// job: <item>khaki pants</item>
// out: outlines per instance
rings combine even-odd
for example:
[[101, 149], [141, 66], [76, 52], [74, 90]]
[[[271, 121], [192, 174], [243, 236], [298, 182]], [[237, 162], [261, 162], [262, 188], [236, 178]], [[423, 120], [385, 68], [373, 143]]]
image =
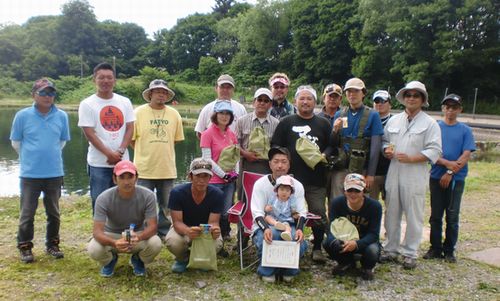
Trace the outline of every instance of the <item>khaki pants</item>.
[[[146, 264], [151, 263], [154, 259], [160, 252], [162, 247], [162, 243], [160, 238], [156, 234], [147, 240], [141, 241], [129, 252], [133, 254], [137, 253], [142, 261]], [[87, 247], [88, 255], [94, 260], [98, 261], [101, 266], [107, 265], [112, 259], [112, 250], [117, 254], [117, 250], [111, 246], [105, 246], [100, 244], [97, 240], [93, 239], [89, 243]], [[106, 235], [114, 239], [121, 239], [121, 234], [105, 232]]]
[[[165, 238], [166, 247], [175, 257], [177, 261], [183, 262], [187, 262], [189, 259], [189, 248], [191, 245], [191, 239], [186, 235], [180, 235], [176, 232], [174, 228], [172, 227], [167, 234]], [[216, 252], [220, 251], [223, 245], [223, 241], [220, 235], [215, 241]]]

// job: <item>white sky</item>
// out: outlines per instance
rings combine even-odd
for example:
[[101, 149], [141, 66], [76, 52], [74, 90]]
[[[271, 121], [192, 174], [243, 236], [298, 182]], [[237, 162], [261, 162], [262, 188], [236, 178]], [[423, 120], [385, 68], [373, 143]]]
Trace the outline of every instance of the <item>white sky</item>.
[[[212, 11], [212, 6], [215, 6], [215, 0], [87, 0], [94, 9], [94, 13], [99, 21], [110, 20], [116, 21], [122, 23], [126, 22], [135, 23], [144, 28], [147, 34], [152, 37], [153, 33], [161, 29], [165, 28], [169, 29], [175, 25], [178, 19], [196, 13], [207, 13]], [[21, 25], [27, 21], [30, 17], [44, 15], [61, 15], [61, 6], [70, 0], [48, 0], [44, 1], [36, 0], [0, 0], [0, 24], [12, 23]], [[257, 1], [240, 1], [237, 2], [245, 2], [254, 3]]]

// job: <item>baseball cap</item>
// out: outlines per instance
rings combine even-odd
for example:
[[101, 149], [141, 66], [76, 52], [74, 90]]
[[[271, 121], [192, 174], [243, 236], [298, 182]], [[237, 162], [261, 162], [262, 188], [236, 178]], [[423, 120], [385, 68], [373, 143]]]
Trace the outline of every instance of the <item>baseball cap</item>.
[[32, 93], [35, 93], [40, 91], [48, 87], [53, 89], [55, 91], [56, 89], [54, 84], [46, 78], [42, 78], [35, 81], [32, 87]]
[[113, 172], [116, 176], [119, 176], [127, 172], [132, 174], [135, 175], [137, 174], [137, 170], [136, 167], [131, 161], [127, 160], [122, 160], [115, 165]]
[[269, 150], [268, 155], [269, 160], [273, 160], [272, 159], [275, 154], [283, 154], [287, 156], [289, 161], [290, 159], [291, 161], [291, 156], [289, 151], [288, 149], [284, 147], [279, 146], [277, 147], [273, 147]]
[[278, 187], [282, 185], [290, 186], [292, 190], [292, 194], [294, 191], [294, 186], [293, 179], [291, 176], [287, 175], [282, 175], [284, 176], [280, 176], [276, 181], [276, 183], [274, 187], [274, 190], [277, 191]]
[[391, 97], [387, 90], [377, 90], [373, 95], [372, 100], [374, 100], [378, 98], [383, 99], [381, 100], [387, 101], [391, 99]]
[[254, 94], [254, 99], [258, 98], [259, 96], [264, 95], [268, 96], [271, 100], [273, 99], [272, 94], [272, 93], [269, 89], [265, 88], [260, 88], [256, 90]]
[[219, 101], [215, 103], [214, 108], [214, 112], [219, 112], [228, 111], [232, 113], [233, 113], [233, 109], [230, 102], [228, 101]]
[[202, 173], [206, 173], [210, 175], [211, 176], [213, 175], [212, 170], [212, 165], [209, 161], [202, 158], [194, 158], [190, 165], [189, 173], [195, 175], [201, 174]]
[[365, 92], [366, 92], [366, 88], [364, 83], [361, 79], [357, 78], [352, 78], [348, 80], [345, 85], [344, 90], [345, 91], [352, 88], [353, 89], [362, 90]]
[[353, 188], [359, 191], [363, 191], [366, 187], [366, 183], [364, 178], [362, 175], [355, 173], [351, 173], [346, 176], [344, 182], [344, 190], [346, 191], [352, 188]]
[[455, 94], [452, 93], [444, 97], [444, 98], [441, 102], [442, 105], [445, 104], [446, 101], [451, 101], [459, 105], [462, 105], [462, 99], [459, 95]]
[[217, 85], [220, 86], [225, 83], [230, 84], [234, 89], [235, 87], [235, 83], [234, 78], [227, 74], [222, 74], [217, 80]]
[[323, 93], [323, 96], [332, 94], [334, 93], [340, 96], [343, 94], [342, 89], [339, 85], [335, 84], [330, 84], [326, 86]]
[[167, 102], [171, 101], [175, 95], [175, 92], [169, 88], [168, 89], [167, 83], [166, 81], [159, 79], [154, 79], [154, 80], [150, 82], [149, 87], [142, 92], [143, 99], [150, 103], [151, 99], [151, 95], [149, 92], [154, 89], [163, 89], [167, 91], [168, 95]]
[[276, 83], [280, 83], [286, 86], [289, 86], [289, 82], [286, 78], [282, 77], [276, 77], [270, 81], [270, 86], [272, 86]]

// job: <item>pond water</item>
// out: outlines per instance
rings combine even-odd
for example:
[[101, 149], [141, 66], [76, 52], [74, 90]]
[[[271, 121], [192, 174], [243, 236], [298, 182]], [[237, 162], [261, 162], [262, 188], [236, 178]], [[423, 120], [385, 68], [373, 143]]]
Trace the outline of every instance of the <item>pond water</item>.
[[[71, 137], [71, 141], [67, 143], [63, 151], [65, 176], [64, 179], [64, 194], [74, 193], [83, 195], [88, 193], [88, 178], [86, 168], [86, 158], [88, 143], [80, 128], [77, 127], [77, 112], [68, 112], [70, 124]], [[19, 109], [0, 109], [0, 197], [19, 195], [19, 162], [17, 153], [14, 151], [9, 140], [12, 121], [16, 112]], [[178, 181], [184, 181], [188, 166], [192, 159], [201, 155], [197, 138], [196, 137], [193, 128], [184, 127], [185, 141], [176, 145], [176, 163], [178, 174]]]

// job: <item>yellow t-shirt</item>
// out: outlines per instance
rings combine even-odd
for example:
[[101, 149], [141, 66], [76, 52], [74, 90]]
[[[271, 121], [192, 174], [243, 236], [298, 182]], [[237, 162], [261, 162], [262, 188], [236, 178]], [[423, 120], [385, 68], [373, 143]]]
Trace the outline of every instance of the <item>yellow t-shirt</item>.
[[134, 163], [137, 167], [140, 178], [149, 179], [175, 179], [177, 176], [174, 142], [184, 141], [184, 136], [181, 115], [174, 109], [167, 106], [161, 110], [154, 110], [147, 103], [134, 109], [136, 120], [134, 124], [134, 131], [132, 139], [135, 143], [134, 152]]

